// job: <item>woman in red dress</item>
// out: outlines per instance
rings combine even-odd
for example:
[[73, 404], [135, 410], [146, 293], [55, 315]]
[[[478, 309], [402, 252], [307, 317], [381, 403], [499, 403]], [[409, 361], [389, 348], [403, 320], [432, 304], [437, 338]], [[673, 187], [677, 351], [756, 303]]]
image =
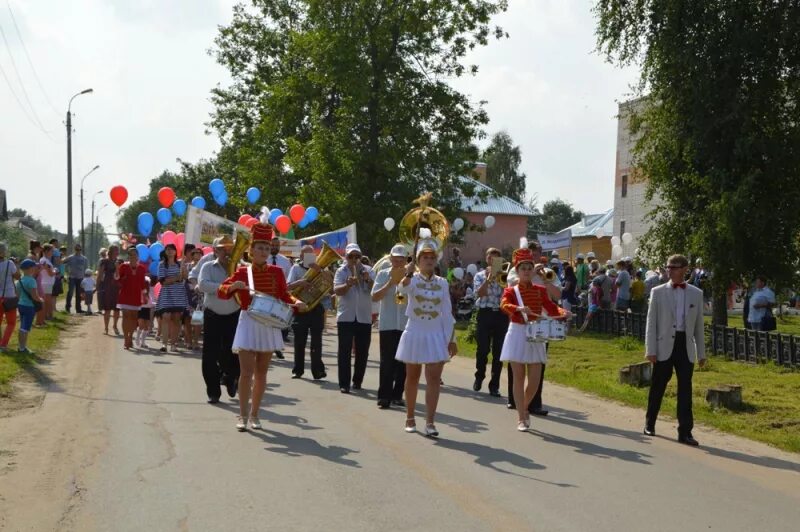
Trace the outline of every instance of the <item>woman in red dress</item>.
[[[239, 266], [236, 272], [222, 283], [218, 290], [218, 296], [224, 300], [236, 296], [242, 309], [236, 331], [232, 348], [233, 352], [238, 354], [241, 369], [238, 387], [240, 411], [236, 426], [239, 431], [245, 431], [249, 427], [255, 430], [261, 429], [258, 415], [260, 406], [266, 386], [266, 376], [273, 352], [284, 348], [281, 329], [266, 325], [252, 318], [248, 312], [251, 301], [251, 291], [269, 295], [292, 306], [301, 311], [306, 309], [305, 303], [297, 300], [288, 293], [283, 271], [280, 267], [267, 264], [273, 232], [272, 228], [269, 224], [257, 223], [251, 229], [252, 240], [249, 255], [253, 264]], [[252, 404], [249, 403], [252, 394]]]
[[119, 293], [116, 307], [122, 311], [124, 344], [125, 349], [133, 349], [133, 336], [137, 326], [138, 313], [142, 304], [142, 292], [145, 286], [146, 267], [139, 263], [138, 253], [135, 247], [127, 248], [128, 262], [117, 265], [114, 277], [119, 286]]

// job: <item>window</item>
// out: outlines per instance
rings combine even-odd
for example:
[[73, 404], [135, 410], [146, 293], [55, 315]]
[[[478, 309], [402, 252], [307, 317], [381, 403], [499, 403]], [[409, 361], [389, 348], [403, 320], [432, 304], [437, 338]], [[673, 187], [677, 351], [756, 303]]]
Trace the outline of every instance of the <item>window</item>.
[[628, 175], [626, 174], [621, 177], [621, 197], [623, 198], [627, 197], [628, 181]]
[[625, 232], [625, 227], [626, 223], [623, 219], [621, 222], [620, 220], [620, 234], [619, 232], [620, 238], [622, 238], [622, 236]]

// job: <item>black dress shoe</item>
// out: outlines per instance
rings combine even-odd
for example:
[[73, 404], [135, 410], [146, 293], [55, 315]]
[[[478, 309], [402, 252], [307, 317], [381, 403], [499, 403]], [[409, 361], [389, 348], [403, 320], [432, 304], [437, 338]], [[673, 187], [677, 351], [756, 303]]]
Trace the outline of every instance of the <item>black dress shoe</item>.
[[656, 433], [654, 427], [648, 427], [646, 426], [643, 431], [643, 434], [650, 436], [656, 436]]
[[534, 415], [541, 416], [547, 416], [549, 413], [549, 411], [545, 409], [541, 408], [534, 408], [529, 410], [530, 413]]
[[405, 401], [401, 399], [394, 399], [396, 400], [392, 400], [391, 403], [392, 404], [399, 407], [405, 407], [406, 405]]
[[390, 401], [388, 400], [378, 400], [377, 404], [378, 404], [379, 409], [386, 409], [390, 408]]
[[283, 351], [277, 350], [274, 353], [276, 357], [277, 358], [281, 360], [285, 359], [285, 357], [282, 352]]
[[511, 401], [506, 404], [507, 409], [516, 409], [516, 406], [514, 402], [513, 401]]
[[291, 378], [293, 379], [297, 379], [301, 378], [303, 374], [301, 373], [293, 373]]
[[687, 435], [680, 436], [678, 437], [678, 441], [683, 444], [691, 446], [699, 446], [699, 442], [693, 438], [691, 434], [687, 434]]
[[327, 376], [328, 375], [324, 372], [319, 375], [313, 377], [314, 380], [318, 380], [325, 379]]
[[497, 390], [489, 390], [489, 395], [493, 397], [501, 397], [501, 395], [499, 391]]
[[361, 384], [355, 384], [355, 382], [352, 386], [352, 389], [355, 390], [361, 390], [362, 388]]
[[213, 397], [209, 396], [207, 402], [210, 404], [215, 404], [219, 403], [219, 397]]
[[482, 386], [482, 380], [480, 379], [476, 379], [474, 382], [473, 386], [473, 390], [477, 392], [478, 390], [479, 392]]
[[350, 389], [345, 387], [341, 387], [340, 390], [341, 393], [344, 394], [348, 394], [350, 393]]
[[226, 384], [226, 390], [228, 394], [231, 398], [235, 397], [238, 389], [238, 379], [234, 378], [229, 380]]

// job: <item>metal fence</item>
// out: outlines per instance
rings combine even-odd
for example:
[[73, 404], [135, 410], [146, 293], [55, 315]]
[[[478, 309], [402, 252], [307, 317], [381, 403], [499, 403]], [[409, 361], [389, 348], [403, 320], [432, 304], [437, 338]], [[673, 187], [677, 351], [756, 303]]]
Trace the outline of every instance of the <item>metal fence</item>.
[[[800, 336], [779, 333], [748, 330], [734, 327], [705, 325], [705, 339], [707, 351], [734, 360], [753, 363], [763, 363], [771, 361], [779, 365], [800, 369]], [[632, 313], [609, 310], [601, 310], [594, 314], [586, 330], [619, 336], [632, 336], [644, 342], [646, 327], [646, 313]], [[573, 308], [577, 327], [581, 327], [586, 317], [587, 311], [585, 307]]]

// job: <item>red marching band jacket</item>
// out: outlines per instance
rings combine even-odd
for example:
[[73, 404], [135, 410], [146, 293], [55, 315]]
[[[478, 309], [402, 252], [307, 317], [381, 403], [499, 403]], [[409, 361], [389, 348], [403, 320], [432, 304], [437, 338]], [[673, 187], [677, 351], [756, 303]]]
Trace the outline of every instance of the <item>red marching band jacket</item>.
[[545, 286], [529, 283], [525, 285], [520, 283], [519, 288], [522, 299], [522, 305], [519, 304], [514, 287], [509, 287], [505, 288], [501, 300], [501, 307], [502, 311], [509, 315], [512, 322], [520, 324], [525, 323], [522, 314], [516, 310], [518, 306], [527, 306], [533, 313], [528, 315], [528, 320], [531, 321], [538, 319], [543, 314], [542, 309], [546, 310], [550, 317], [557, 317], [566, 315], [565, 311], [554, 303], [549, 297]]
[[[270, 295], [288, 304], [294, 304], [297, 300], [288, 292], [283, 270], [277, 266], [265, 264], [261, 266], [252, 264], [254, 289], [258, 292]], [[229, 299], [237, 295], [240, 307], [246, 311], [249, 307], [252, 300], [249, 289], [237, 290], [232, 290], [231, 285], [237, 281], [241, 281], [248, 287], [248, 266], [240, 266], [235, 273], [221, 284], [218, 290], [218, 296], [222, 299]]]

